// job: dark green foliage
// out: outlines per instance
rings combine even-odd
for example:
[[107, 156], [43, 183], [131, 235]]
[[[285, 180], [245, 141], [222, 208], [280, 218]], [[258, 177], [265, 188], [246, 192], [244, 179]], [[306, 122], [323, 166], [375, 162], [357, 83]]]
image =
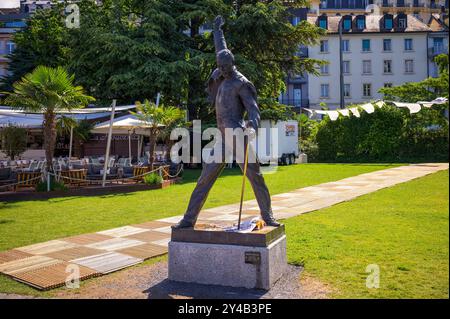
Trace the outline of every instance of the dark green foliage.
[[8, 126], [1, 129], [0, 133], [0, 137], [2, 141], [2, 149], [7, 155], [13, 161], [17, 155], [18, 156], [26, 150], [27, 138], [26, 129], [14, 126]]
[[[51, 191], [67, 191], [68, 188], [66, 187], [62, 181], [56, 181], [53, 176], [51, 179], [50, 188]], [[46, 192], [47, 190], [47, 181], [43, 181], [38, 183], [35, 188], [37, 192]]]
[[370, 114], [362, 111], [360, 119], [354, 116], [346, 117], [340, 116], [338, 120], [332, 121], [327, 117], [318, 124], [317, 134], [311, 137], [309, 142], [317, 143], [318, 151], [312, 154], [308, 154], [310, 159], [318, 161], [355, 162], [380, 161], [390, 162], [440, 160], [448, 160], [448, 123], [443, 115], [442, 107], [435, 106], [431, 109], [425, 109], [415, 114], [409, 114], [409, 111], [392, 106], [386, 106], [382, 108], [376, 108], [374, 113]]
[[294, 112], [293, 112], [291, 107], [281, 104], [277, 101], [273, 99], [258, 99], [258, 103], [260, 110], [261, 115], [261, 119], [266, 120], [280, 121], [284, 121], [290, 119], [294, 116]]

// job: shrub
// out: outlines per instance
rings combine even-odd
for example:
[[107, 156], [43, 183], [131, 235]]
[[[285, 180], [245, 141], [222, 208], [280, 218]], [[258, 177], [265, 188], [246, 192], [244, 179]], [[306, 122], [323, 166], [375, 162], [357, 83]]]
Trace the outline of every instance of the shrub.
[[152, 173], [145, 176], [144, 177], [144, 183], [148, 185], [155, 185], [162, 184], [163, 179], [159, 174], [155, 173]]
[[[66, 187], [62, 181], [56, 181], [53, 177], [51, 178], [50, 189], [52, 191], [67, 191], [68, 188]], [[37, 192], [46, 192], [47, 190], [47, 181], [43, 181], [38, 183], [35, 188]]]
[[376, 108], [374, 113], [369, 114], [362, 110], [360, 119], [354, 116], [346, 117], [340, 116], [336, 121], [332, 121], [327, 117], [318, 124], [317, 129], [313, 131], [307, 142], [303, 144], [307, 154], [310, 147], [314, 154], [308, 154], [311, 160], [322, 161], [354, 162], [381, 161], [390, 162], [442, 160], [448, 160], [448, 122], [442, 113], [446, 106], [434, 106], [430, 109], [424, 108], [418, 113], [412, 114], [406, 109], [402, 109], [392, 106], [385, 106], [381, 108]]

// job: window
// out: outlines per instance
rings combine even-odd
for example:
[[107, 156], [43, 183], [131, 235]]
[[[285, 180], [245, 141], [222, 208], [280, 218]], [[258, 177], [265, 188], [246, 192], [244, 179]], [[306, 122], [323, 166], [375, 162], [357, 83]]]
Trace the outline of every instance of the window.
[[363, 39], [362, 42], [362, 51], [367, 52], [369, 52], [371, 50], [371, 46], [370, 39]]
[[343, 20], [343, 30], [347, 31], [351, 29], [352, 22], [351, 17], [344, 17]]
[[325, 64], [326, 65], [322, 65], [320, 68], [320, 73], [323, 75], [329, 74], [329, 64]]
[[14, 51], [16, 46], [14, 42], [8, 41], [6, 45], [7, 49], [7, 54], [12, 54]]
[[350, 40], [342, 40], [342, 48], [343, 52], [350, 52]]
[[407, 19], [406, 15], [402, 14], [400, 15], [399, 13], [398, 20], [398, 28], [401, 29], [406, 29], [407, 27]]
[[363, 84], [363, 96], [366, 97], [370, 97], [372, 96], [371, 94], [372, 92], [371, 88], [371, 84]]
[[414, 71], [414, 65], [413, 60], [407, 59], [409, 60], [405, 60], [405, 73], [413, 73]]
[[329, 84], [321, 84], [321, 92], [320, 90], [321, 96], [322, 98], [326, 98], [329, 97]]
[[362, 15], [362, 17], [357, 17], [356, 22], [356, 26], [358, 30], [362, 30], [365, 29], [365, 19]]
[[318, 23], [320, 28], [327, 29], [327, 17], [325, 16], [320, 16], [318, 19]]
[[393, 19], [392, 15], [385, 15], [384, 18], [384, 28], [389, 30], [393, 28]]
[[325, 53], [329, 52], [328, 51], [328, 40], [321, 40], [320, 43], [320, 52]]
[[392, 73], [392, 60], [384, 60], [384, 73]]
[[413, 40], [411, 39], [404, 39], [404, 50], [407, 51], [412, 51], [413, 49]]
[[344, 92], [344, 97], [350, 97], [351, 95], [351, 88], [350, 84], [344, 84], [344, 88], [343, 92], [344, 90], [343, 94]]
[[434, 54], [444, 53], [444, 38], [440, 37], [436, 37], [438, 38], [433, 38], [433, 48]]
[[383, 51], [392, 51], [392, 43], [391, 39], [383, 39]]
[[297, 16], [294, 16], [292, 20], [292, 25], [296, 26], [301, 22], [301, 18]]
[[371, 65], [371, 61], [369, 60], [363, 60], [363, 74], [371, 74], [372, 72]]
[[389, 83], [384, 83], [384, 87], [386, 88], [390, 88], [394, 85], [392, 83], [388, 82]]
[[346, 74], [350, 74], [350, 61], [343, 61], [343, 73]]

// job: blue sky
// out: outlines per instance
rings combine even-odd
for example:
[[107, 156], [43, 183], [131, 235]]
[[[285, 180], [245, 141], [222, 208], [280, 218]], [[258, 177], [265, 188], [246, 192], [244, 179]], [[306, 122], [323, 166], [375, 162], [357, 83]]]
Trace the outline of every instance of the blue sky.
[[12, 8], [19, 7], [20, 5], [20, 0], [0, 0], [0, 8]]

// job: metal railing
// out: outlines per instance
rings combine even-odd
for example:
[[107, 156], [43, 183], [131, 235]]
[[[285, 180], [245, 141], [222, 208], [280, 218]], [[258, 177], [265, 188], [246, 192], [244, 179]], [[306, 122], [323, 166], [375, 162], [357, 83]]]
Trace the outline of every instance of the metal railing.
[[309, 99], [295, 99], [283, 98], [278, 101], [282, 104], [295, 107], [309, 107]]
[[429, 56], [433, 57], [440, 54], [447, 54], [448, 52], [448, 47], [444, 46], [435, 46], [437, 47], [432, 47], [428, 49], [429, 51]]

